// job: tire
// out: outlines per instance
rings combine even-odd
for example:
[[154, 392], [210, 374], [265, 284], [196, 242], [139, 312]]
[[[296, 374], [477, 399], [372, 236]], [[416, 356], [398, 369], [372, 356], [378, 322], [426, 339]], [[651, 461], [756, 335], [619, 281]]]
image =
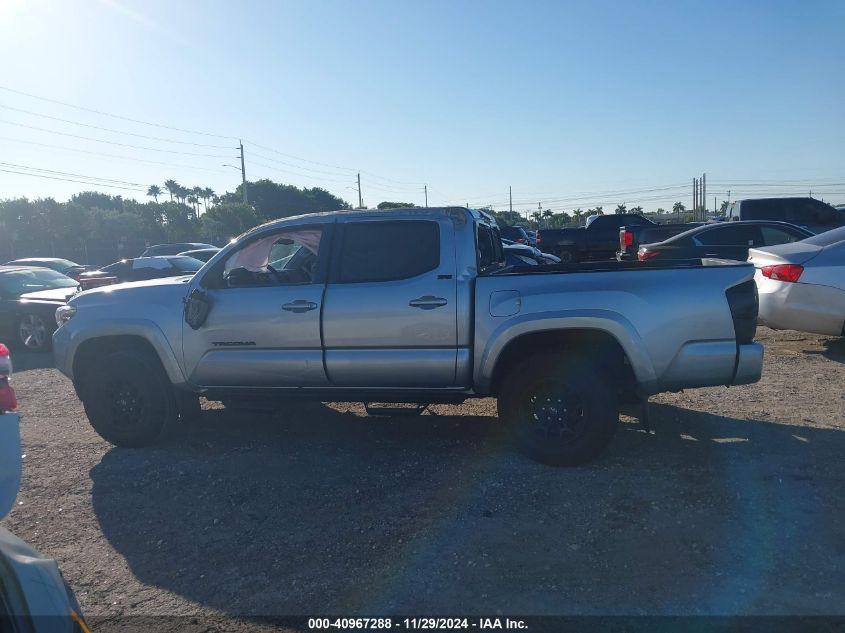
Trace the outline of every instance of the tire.
[[594, 459], [607, 447], [617, 430], [619, 418], [616, 389], [600, 366], [585, 357], [562, 353], [534, 355], [517, 364], [505, 379], [500, 391], [498, 401], [499, 415], [503, 420], [517, 449], [530, 458], [544, 464], [558, 466], [574, 466], [584, 464]]
[[24, 350], [40, 352], [50, 350], [52, 343], [52, 335], [54, 328], [47, 323], [42, 316], [32, 313], [27, 313], [20, 316], [17, 321], [15, 330], [18, 344]]
[[179, 411], [172, 387], [157, 357], [151, 352], [142, 348], [131, 348], [107, 353], [103, 358], [95, 359], [91, 366], [84, 370], [78, 380], [78, 390], [91, 426], [105, 440], [119, 447], [142, 447], [154, 444], [177, 419]]

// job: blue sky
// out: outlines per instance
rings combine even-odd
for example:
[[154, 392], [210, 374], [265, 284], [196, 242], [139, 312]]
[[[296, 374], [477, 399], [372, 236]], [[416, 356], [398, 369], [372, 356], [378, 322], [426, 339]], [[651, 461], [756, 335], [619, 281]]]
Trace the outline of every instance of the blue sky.
[[[0, 89], [0, 179], [0, 197], [51, 195], [63, 200], [79, 189], [97, 189], [145, 198], [133, 189], [169, 179], [222, 191], [236, 187], [240, 174], [222, 163], [235, 163], [236, 138], [244, 138], [248, 177], [324, 187], [351, 202], [356, 200], [354, 172], [362, 169], [364, 201], [403, 200], [423, 203], [422, 184], [429, 184], [429, 204], [507, 205], [507, 187], [512, 184], [517, 209], [562, 209], [623, 202], [650, 210], [680, 200], [690, 206], [692, 177], [708, 173], [708, 199], [766, 194], [813, 192], [831, 202], [845, 202], [845, 2], [306, 2], [118, 0], [0, 0], [0, 54], [5, 61], [0, 87], [169, 127], [155, 127], [73, 108]], [[130, 189], [122, 190], [8, 172], [33, 170], [56, 177], [93, 176]], [[205, 135], [183, 133], [169, 128], [202, 131]]]

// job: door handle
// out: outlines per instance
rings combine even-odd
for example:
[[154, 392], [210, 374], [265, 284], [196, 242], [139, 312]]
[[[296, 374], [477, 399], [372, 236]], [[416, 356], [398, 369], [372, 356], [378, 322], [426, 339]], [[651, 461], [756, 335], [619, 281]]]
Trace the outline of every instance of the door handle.
[[429, 310], [444, 306], [448, 303], [446, 299], [441, 297], [437, 297], [430, 295], [426, 295], [409, 301], [409, 306], [425, 310]]
[[316, 309], [318, 307], [316, 303], [309, 301], [300, 299], [282, 305], [283, 310], [296, 313], [302, 313]]

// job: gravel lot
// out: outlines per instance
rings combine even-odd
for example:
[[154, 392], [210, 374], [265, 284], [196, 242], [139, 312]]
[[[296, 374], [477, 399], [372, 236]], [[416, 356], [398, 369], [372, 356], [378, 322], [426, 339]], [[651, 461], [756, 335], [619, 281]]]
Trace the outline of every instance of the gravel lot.
[[24, 467], [20, 502], [2, 525], [57, 560], [88, 616], [185, 614], [251, 628], [249, 621], [228, 618], [264, 614], [751, 614], [845, 614], [845, 459], [845, 341], [760, 328], [757, 338], [766, 344], [764, 378], [758, 385], [695, 390], [653, 398], [651, 436], [627, 419], [609, 451], [595, 464], [571, 470], [540, 466], [510, 451], [501, 438], [493, 400], [473, 401], [459, 407], [437, 406], [420, 418], [367, 418], [359, 404], [294, 404], [279, 415], [243, 414], [209, 404], [201, 423], [184, 427], [159, 448], [139, 450], [114, 449], [92, 431], [68, 380], [50, 366], [51, 356], [17, 356], [14, 384], [21, 402]]

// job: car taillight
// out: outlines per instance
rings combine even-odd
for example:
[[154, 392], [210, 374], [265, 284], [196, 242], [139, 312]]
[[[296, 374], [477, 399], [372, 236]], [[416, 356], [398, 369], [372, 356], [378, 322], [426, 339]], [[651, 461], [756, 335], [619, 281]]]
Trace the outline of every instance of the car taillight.
[[542, 233], [538, 232], [536, 238], [536, 244], [539, 246], [541, 243], [541, 234]]
[[632, 232], [628, 230], [623, 230], [625, 231], [620, 231], [620, 245], [623, 251], [625, 250], [633, 245], [634, 237]]
[[520, 244], [525, 244], [526, 242], [525, 238], [520, 237], [518, 238], [517, 238], [516, 242]]
[[782, 265], [770, 265], [761, 267], [762, 276], [775, 280], [796, 283], [803, 273], [803, 266], [796, 264], [784, 264]]
[[650, 251], [645, 248], [641, 248], [638, 252], [638, 261], [646, 261], [655, 257], [659, 255], [659, 251]]

